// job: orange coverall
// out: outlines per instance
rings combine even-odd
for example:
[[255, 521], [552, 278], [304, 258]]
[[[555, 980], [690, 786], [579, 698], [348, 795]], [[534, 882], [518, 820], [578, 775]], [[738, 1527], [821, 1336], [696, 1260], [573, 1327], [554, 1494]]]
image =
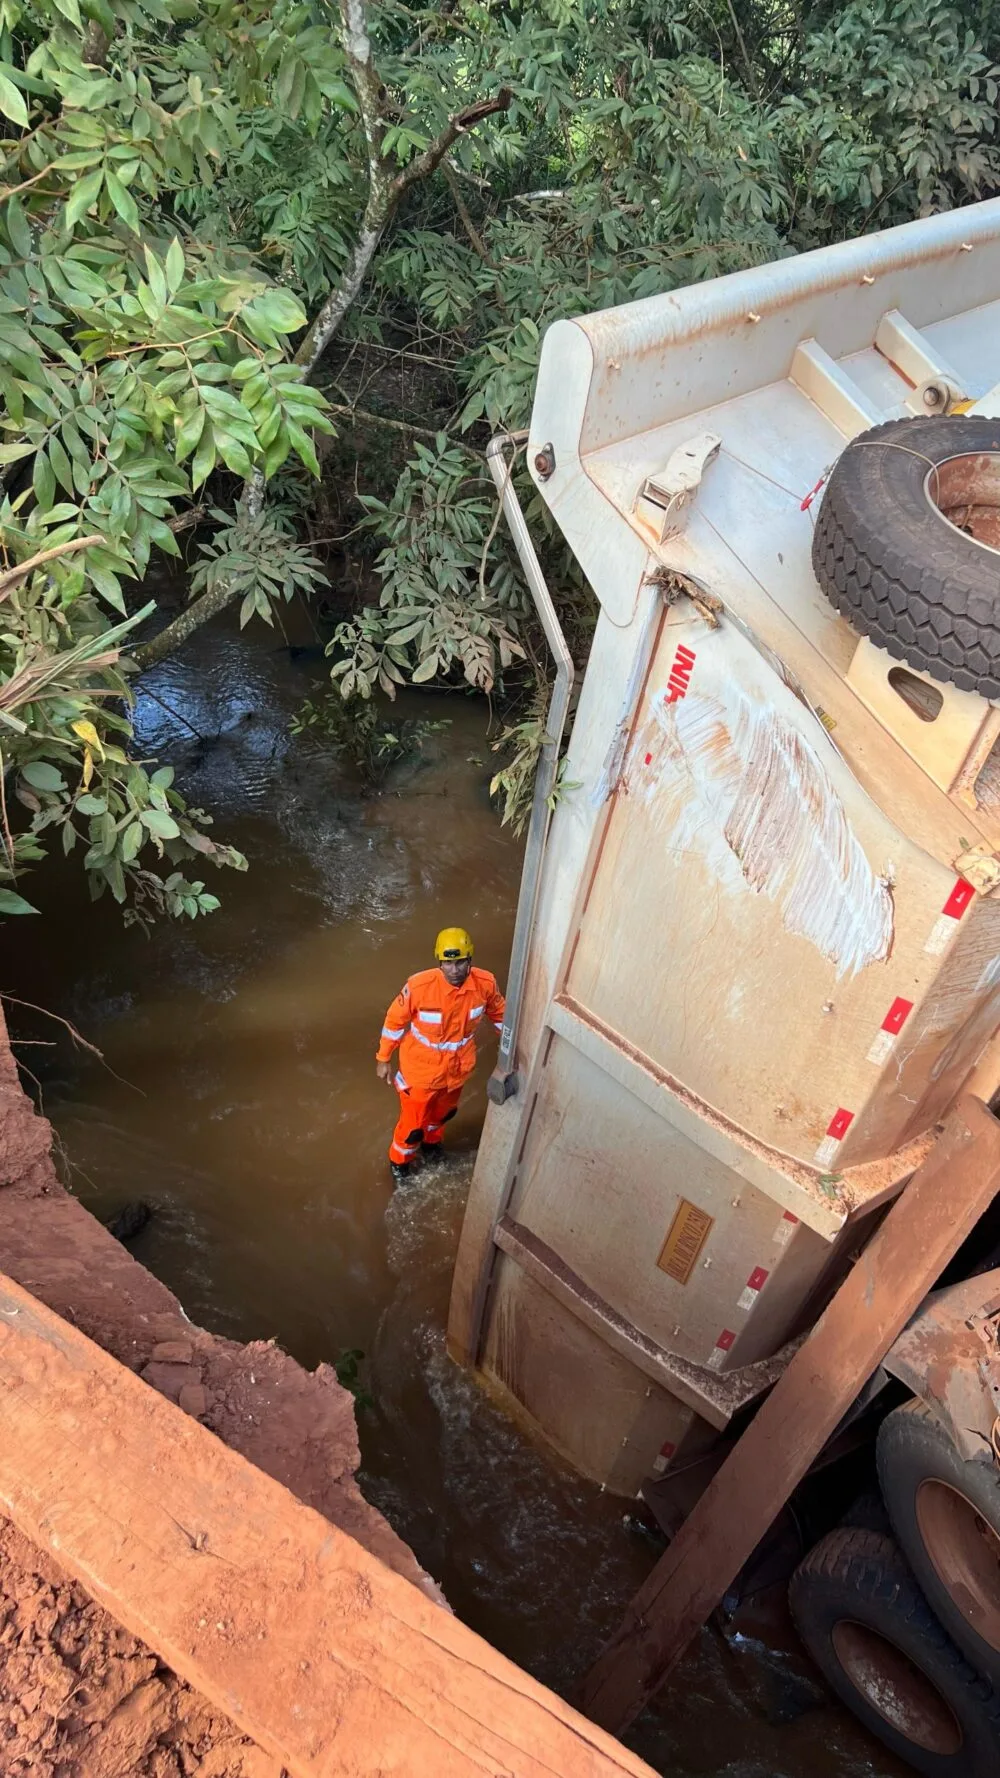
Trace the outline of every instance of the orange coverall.
[[436, 1147], [442, 1142], [442, 1124], [454, 1115], [464, 1084], [476, 1065], [475, 1036], [485, 1017], [500, 1031], [506, 1005], [492, 973], [473, 966], [461, 987], [450, 987], [439, 967], [413, 974], [387, 1011], [377, 1054], [378, 1062], [388, 1062], [399, 1045], [395, 1083], [401, 1107], [388, 1155], [394, 1164], [404, 1164], [413, 1158], [420, 1147]]

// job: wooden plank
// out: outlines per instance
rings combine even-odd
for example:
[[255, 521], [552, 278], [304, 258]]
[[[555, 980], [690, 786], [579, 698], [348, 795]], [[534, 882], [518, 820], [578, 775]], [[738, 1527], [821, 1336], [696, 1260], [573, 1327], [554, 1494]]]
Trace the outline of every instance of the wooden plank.
[[476, 1778], [502, 1773], [507, 1778], [653, 1778], [648, 1767], [357, 1544], [0, 1274], [0, 1510], [119, 1620], [298, 1778]]
[[762, 1538], [794, 1487], [799, 1483], [865, 1383], [1000, 1188], [1000, 1124], [979, 1100], [965, 1095], [929, 1155], [857, 1261], [810, 1336], [790, 1364], [629, 1607], [622, 1624], [585, 1679], [577, 1701], [588, 1716], [618, 1734], [632, 1722], [665, 1679]]

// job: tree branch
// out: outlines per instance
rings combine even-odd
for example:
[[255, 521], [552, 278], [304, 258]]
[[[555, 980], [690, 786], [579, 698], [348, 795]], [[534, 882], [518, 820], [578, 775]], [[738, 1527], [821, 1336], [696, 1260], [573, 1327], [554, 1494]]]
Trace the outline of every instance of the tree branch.
[[4, 595], [15, 585], [47, 562], [93, 545], [104, 545], [106, 540], [103, 534], [92, 534], [81, 538], [67, 541], [36, 554], [14, 568], [0, 574], [0, 596]]
[[[382, 415], [349, 405], [329, 402], [328, 406], [332, 412], [343, 415], [362, 424], [372, 424], [401, 432], [434, 440], [440, 435], [439, 431], [406, 421]], [[456, 447], [481, 460], [483, 454], [463, 440], [449, 437], [449, 443]]]
[[[340, 279], [320, 307], [293, 358], [303, 370], [305, 381], [312, 381], [320, 360], [360, 292], [377, 249], [404, 193], [434, 173], [458, 138], [486, 118], [508, 110], [513, 93], [504, 87], [496, 96], [473, 103], [454, 115], [432, 143], [402, 170], [395, 172], [383, 152], [385, 132], [385, 90], [373, 57], [364, 0], [339, 0], [342, 41], [357, 97], [367, 147], [368, 195], [358, 235]], [[235, 588], [224, 581], [198, 599], [150, 641], [133, 650], [133, 658], [141, 669], [152, 665], [189, 638], [199, 626], [225, 608], [235, 596]], [[261, 511], [264, 495], [263, 475], [259, 470], [245, 483], [242, 499], [252, 517]]]
[[460, 220], [473, 249], [487, 266], [492, 266], [488, 251], [466, 205], [457, 179], [452, 168], [446, 159], [442, 164], [441, 171], [450, 191]]
[[457, 139], [487, 117], [506, 112], [512, 104], [513, 96], [511, 89], [502, 88], [495, 97], [472, 104], [453, 116], [435, 140], [397, 175], [395, 183], [398, 187], [400, 195], [413, 185], [422, 181], [435, 171]]
[[220, 580], [216, 585], [198, 598], [152, 639], [130, 650], [131, 659], [142, 672], [159, 662], [183, 643], [203, 624], [226, 608], [233, 600], [236, 590], [232, 580]]

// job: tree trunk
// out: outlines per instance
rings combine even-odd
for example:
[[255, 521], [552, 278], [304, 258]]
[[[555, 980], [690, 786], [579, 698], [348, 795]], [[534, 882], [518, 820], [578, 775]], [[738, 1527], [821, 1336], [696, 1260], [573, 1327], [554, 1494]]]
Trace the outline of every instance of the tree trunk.
[[[363, 286], [373, 258], [404, 192], [432, 176], [460, 135], [489, 116], [508, 110], [513, 94], [504, 88], [493, 98], [478, 101], [451, 118], [436, 139], [402, 171], [391, 170], [382, 153], [384, 89], [372, 56], [363, 0], [340, 0], [342, 39], [357, 95], [368, 151], [368, 196], [359, 234], [341, 278], [316, 315], [296, 353], [294, 361], [301, 366], [308, 382]], [[153, 665], [186, 641], [195, 630], [226, 607], [236, 595], [236, 589], [224, 582], [200, 598], [149, 642], [136, 649], [132, 657], [141, 669]], [[264, 477], [258, 468], [243, 486], [242, 502], [251, 516], [258, 516], [264, 504]]]
[[184, 610], [180, 615], [149, 641], [134, 648], [130, 657], [143, 672], [159, 662], [188, 640], [191, 635], [207, 621], [225, 609], [235, 596], [235, 589], [229, 581], [222, 581]]

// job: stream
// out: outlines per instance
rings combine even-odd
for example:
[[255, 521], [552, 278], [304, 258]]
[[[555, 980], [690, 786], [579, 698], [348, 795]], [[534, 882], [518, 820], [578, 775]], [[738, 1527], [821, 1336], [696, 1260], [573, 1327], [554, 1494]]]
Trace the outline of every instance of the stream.
[[[252, 635], [214, 627], [142, 680], [135, 717], [139, 749], [176, 765], [179, 786], [251, 860], [248, 875], [212, 871], [207, 885], [224, 903], [212, 917], [125, 931], [110, 899], [91, 908], [77, 858], [39, 868], [26, 891], [45, 918], [6, 923], [3, 990], [70, 1020], [103, 1053], [104, 1064], [23, 1007], [10, 1007], [12, 1034], [55, 1045], [22, 1049], [61, 1147], [63, 1175], [88, 1209], [105, 1220], [136, 1197], [150, 1202], [155, 1215], [130, 1248], [204, 1327], [239, 1340], [274, 1337], [306, 1367], [361, 1349], [361, 1485], [443, 1587], [457, 1614], [545, 1683], [565, 1691], [583, 1672], [651, 1565], [655, 1549], [624, 1522], [628, 1504], [600, 1493], [528, 1441], [445, 1356], [444, 1331], [451, 1271], [494, 1052], [490, 1044], [449, 1134], [448, 1162], [393, 1194], [385, 1155], [396, 1099], [375, 1076], [374, 1051], [386, 1006], [407, 975], [430, 963], [436, 929], [457, 922], [473, 932], [477, 960], [504, 979], [520, 870], [520, 844], [499, 826], [486, 795], [493, 762], [482, 699], [406, 692], [405, 714], [447, 722], [372, 795], [333, 754], [289, 732], [289, 715], [326, 677], [317, 650], [290, 651], [260, 625]], [[829, 1700], [791, 1641], [706, 1632], [629, 1742], [663, 1773], [754, 1778], [887, 1778], [904, 1770]]]

